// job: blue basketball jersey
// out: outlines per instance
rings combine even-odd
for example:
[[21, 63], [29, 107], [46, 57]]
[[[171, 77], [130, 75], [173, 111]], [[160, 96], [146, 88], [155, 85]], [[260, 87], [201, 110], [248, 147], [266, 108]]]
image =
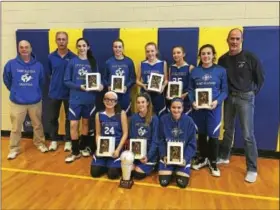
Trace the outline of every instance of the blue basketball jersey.
[[153, 114], [150, 124], [147, 125], [145, 122], [145, 118], [141, 117], [139, 113], [135, 113], [131, 118], [129, 130], [129, 138], [134, 138], [147, 139], [147, 155], [148, 161], [155, 161], [158, 139], [158, 127], [159, 121], [157, 116]]
[[188, 65], [187, 63], [182, 66], [178, 66], [175, 64], [174, 64], [170, 66], [170, 70], [169, 81], [174, 81], [176, 82], [181, 81], [183, 84], [183, 92], [184, 94], [187, 90], [189, 81], [189, 75], [190, 75], [189, 71], [190, 65]]
[[188, 116], [184, 114], [183, 113], [178, 121], [174, 120], [171, 114], [172, 113], [168, 113], [163, 116], [160, 118], [159, 139], [159, 143], [160, 141], [159, 147], [160, 157], [163, 157], [167, 155], [167, 142], [182, 142], [184, 146], [184, 159], [188, 162], [190, 161], [195, 154], [196, 150], [196, 130], [194, 121]]
[[141, 77], [144, 84], [147, 84], [149, 80], [151, 73], [156, 73], [164, 75], [164, 61], [159, 60], [154, 64], [150, 64], [147, 60], [141, 62]]
[[117, 147], [122, 137], [122, 128], [121, 119], [121, 115], [122, 114], [118, 113], [111, 117], [107, 116], [106, 112], [105, 111], [99, 113], [99, 118], [101, 129], [101, 136], [110, 136], [115, 137], [116, 142], [115, 143], [115, 147]]
[[136, 80], [135, 69], [133, 61], [128, 57], [125, 57], [121, 60], [116, 59], [114, 56], [112, 57], [106, 61], [106, 73], [105, 78], [107, 83], [106, 85], [110, 86], [111, 84], [111, 79], [112, 75], [123, 76], [124, 76], [125, 80], [124, 81], [125, 85], [127, 88], [128, 89], [134, 85]]
[[198, 88], [211, 88], [212, 90], [212, 101], [216, 100], [218, 101], [218, 105], [221, 105], [223, 101], [227, 98], [228, 93], [227, 78], [226, 70], [222, 67], [218, 65], [215, 64], [208, 68], [204, 68], [201, 66], [199, 66], [193, 69], [190, 75], [188, 91], [190, 91], [188, 95], [191, 102], [195, 102], [195, 89]]

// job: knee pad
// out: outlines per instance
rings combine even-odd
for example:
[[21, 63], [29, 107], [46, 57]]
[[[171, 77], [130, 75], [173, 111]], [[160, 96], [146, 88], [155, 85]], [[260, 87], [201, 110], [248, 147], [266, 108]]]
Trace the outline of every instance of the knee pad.
[[108, 178], [111, 179], [118, 179], [120, 176], [120, 169], [118, 168], [109, 168], [108, 173]]
[[133, 171], [133, 177], [136, 179], [140, 180], [145, 178], [146, 176], [146, 174], [144, 173], [139, 172], [135, 171]]
[[93, 166], [92, 164], [91, 169], [91, 176], [97, 178], [95, 177], [100, 177], [106, 170], [106, 168], [101, 166]]
[[162, 187], [166, 187], [170, 182], [172, 177], [172, 175], [159, 175], [159, 180], [160, 184]]
[[189, 177], [182, 176], [178, 175], [176, 175], [176, 180], [177, 186], [179, 186], [181, 188], [186, 188], [187, 184], [188, 186], [189, 181]]

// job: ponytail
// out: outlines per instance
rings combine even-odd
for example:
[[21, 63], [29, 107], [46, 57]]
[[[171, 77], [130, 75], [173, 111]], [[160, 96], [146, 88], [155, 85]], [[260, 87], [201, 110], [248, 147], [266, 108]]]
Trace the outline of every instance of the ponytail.
[[[95, 58], [92, 53], [93, 52], [89, 49], [88, 48], [87, 54], [87, 58], [90, 64], [91, 68], [93, 72], [97, 72], [97, 63]], [[88, 41], [89, 40], [87, 40], [83, 38], [79, 38], [76, 42], [76, 46], [80, 40], [82, 40], [86, 42], [87, 46], [91, 46], [90, 45]]]
[[96, 66], [97, 66], [95, 57], [92, 55], [92, 51], [89, 49], [87, 52], [87, 57], [91, 67], [92, 71], [95, 72], [97, 71]]

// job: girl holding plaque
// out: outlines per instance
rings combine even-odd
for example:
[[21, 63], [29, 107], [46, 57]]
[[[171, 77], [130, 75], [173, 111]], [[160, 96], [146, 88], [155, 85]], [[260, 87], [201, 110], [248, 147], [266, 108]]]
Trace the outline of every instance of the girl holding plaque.
[[[122, 110], [125, 110], [128, 115], [130, 115], [131, 111], [131, 96], [130, 98], [131, 89], [135, 83], [136, 79], [135, 72], [135, 67], [133, 61], [128, 57], [123, 54], [124, 48], [124, 42], [120, 39], [116, 39], [113, 43], [113, 50], [114, 56], [113, 56], [106, 61], [105, 78], [106, 82], [106, 86], [108, 86], [108, 90], [111, 90], [112, 76], [114, 75], [119, 76], [123, 76], [124, 81], [124, 85], [123, 92], [121, 93], [119, 92], [117, 93], [118, 97], [118, 102]], [[122, 83], [120, 79], [116, 80], [119, 84], [113, 84], [113, 88], [116, 86], [120, 86], [123, 84]]]
[[[218, 139], [220, 131], [221, 121], [222, 102], [226, 99], [228, 92], [227, 83], [227, 79], [226, 70], [222, 67], [218, 65], [214, 64], [216, 53], [214, 46], [207, 44], [200, 48], [199, 52], [199, 56], [201, 65], [193, 69], [190, 76], [189, 87], [189, 98], [195, 111], [193, 111], [192, 116], [198, 128], [198, 145], [200, 153], [200, 157], [196, 160], [192, 167], [193, 169], [198, 170], [208, 165], [210, 172], [213, 176], [220, 177], [220, 171], [217, 167], [216, 163], [218, 154], [219, 143]], [[197, 105], [198, 105], [195, 95], [195, 91], [196, 87], [201, 89], [206, 88], [211, 90], [212, 94], [212, 102], [210, 105], [210, 109], [198, 109]], [[203, 94], [199, 100], [208, 100], [208, 94], [205, 98]], [[209, 139], [207, 142], [207, 136]]]
[[[182, 93], [181, 97], [184, 101], [184, 112], [188, 115], [191, 111], [191, 104], [188, 97], [188, 91], [187, 93], [188, 88], [189, 76], [190, 72], [194, 67], [193, 65], [189, 65], [184, 59], [186, 55], [185, 50], [183, 46], [174, 46], [172, 50], [173, 54], [174, 64], [171, 65], [169, 69], [169, 81], [176, 82], [181, 82], [182, 84]], [[170, 100], [168, 100], [168, 101], [170, 105]]]
[[160, 121], [159, 134], [159, 151], [160, 155], [159, 172], [159, 181], [161, 186], [165, 187], [169, 184], [172, 179], [172, 173], [175, 172], [177, 185], [181, 188], [185, 188], [189, 184], [191, 160], [194, 156], [196, 152], [196, 130], [195, 125], [192, 119], [187, 115], [183, 113], [183, 107], [184, 103], [181, 98], [175, 98], [171, 100], [170, 112], [161, 117]]
[[115, 179], [119, 178], [121, 165], [119, 156], [122, 151], [123, 146], [128, 136], [128, 128], [127, 117], [125, 111], [121, 111], [119, 114], [116, 107], [118, 100], [118, 95], [112, 91], [108, 91], [104, 96], [103, 102], [105, 106], [105, 110], [96, 114], [95, 122], [96, 128], [96, 140], [98, 140], [100, 136], [105, 137], [113, 137], [115, 142], [114, 143], [115, 146], [113, 154], [109, 157], [99, 157], [93, 154], [93, 159], [91, 165], [91, 175], [94, 177], [99, 177], [103, 174], [107, 172], [108, 178], [111, 179]]
[[[68, 118], [70, 121], [70, 131], [72, 143], [72, 153], [66, 157], [65, 162], [70, 163], [81, 157], [80, 151], [84, 157], [90, 156], [90, 152], [91, 136], [89, 136], [89, 125], [88, 127], [89, 119], [93, 115], [95, 108], [95, 100], [97, 92], [91, 91], [87, 91], [86, 87], [86, 77], [86, 73], [93, 72], [98, 72], [98, 66], [96, 61], [92, 54], [90, 49], [89, 42], [83, 38], [79, 38], [76, 43], [76, 46], [78, 50], [78, 56], [70, 60], [65, 72], [64, 78], [64, 82], [66, 86], [70, 89], [69, 110]], [[82, 117], [82, 132], [80, 143], [79, 142], [79, 122]], [[103, 87], [101, 84], [100, 91]]]
[[156, 164], [157, 157], [158, 127], [158, 117], [155, 115], [153, 115], [153, 106], [149, 94], [145, 93], [139, 93], [136, 99], [137, 112], [131, 117], [129, 129], [129, 139], [144, 139], [146, 142], [147, 155], [142, 158], [142, 159], [134, 161], [135, 167], [133, 173], [133, 177], [136, 179], [143, 179], [152, 172]]
[[[158, 49], [156, 44], [152, 42], [146, 44], [145, 48], [146, 54], [146, 60], [141, 62], [137, 76], [137, 82], [136, 80], [137, 85], [141, 87], [141, 92], [148, 92], [152, 100], [152, 104], [154, 108], [154, 112], [159, 116], [165, 113], [166, 107], [165, 102], [165, 98], [163, 94], [165, 87], [168, 83], [168, 77], [167, 66], [166, 62], [158, 59]], [[156, 73], [163, 77], [163, 83], [160, 83], [158, 76], [154, 77], [156, 79], [151, 81], [151, 82], [156, 83], [150, 85], [156, 88], [159, 87], [159, 91], [157, 92], [152, 91], [148, 89], [150, 78], [152, 73]]]

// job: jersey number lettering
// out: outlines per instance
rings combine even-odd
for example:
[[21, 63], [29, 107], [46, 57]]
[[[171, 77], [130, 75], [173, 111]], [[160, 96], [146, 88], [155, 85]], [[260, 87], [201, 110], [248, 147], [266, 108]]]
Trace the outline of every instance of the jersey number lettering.
[[182, 78], [173, 78], [173, 81], [176, 82], [182, 82]]
[[115, 134], [114, 127], [109, 128], [111, 127], [105, 127], [105, 129], [104, 133], [107, 135], [114, 135]]

